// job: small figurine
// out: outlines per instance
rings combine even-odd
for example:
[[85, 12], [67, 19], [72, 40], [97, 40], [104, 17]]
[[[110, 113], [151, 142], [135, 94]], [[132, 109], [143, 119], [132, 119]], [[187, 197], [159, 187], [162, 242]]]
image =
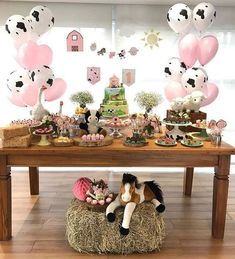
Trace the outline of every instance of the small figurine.
[[119, 86], [119, 78], [115, 75], [113, 75], [109, 80], [109, 87], [112, 88], [118, 88]]

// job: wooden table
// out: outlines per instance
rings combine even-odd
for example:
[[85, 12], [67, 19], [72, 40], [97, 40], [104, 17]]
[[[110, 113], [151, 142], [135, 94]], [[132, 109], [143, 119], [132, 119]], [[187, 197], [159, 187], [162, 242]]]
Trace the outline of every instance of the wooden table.
[[98, 167], [186, 167], [184, 181], [184, 195], [191, 195], [194, 167], [215, 167], [213, 195], [212, 226], [212, 237], [222, 239], [224, 235], [227, 202], [230, 164], [230, 156], [235, 153], [235, 148], [225, 143], [218, 147], [212, 146], [210, 142], [205, 142], [203, 147], [197, 148], [191, 148], [185, 147], [179, 144], [175, 147], [168, 148], [164, 147], [156, 146], [152, 139], [148, 146], [138, 148], [130, 147], [124, 147], [120, 140], [116, 140], [111, 146], [91, 148], [77, 147], [52, 147], [54, 146], [43, 147], [33, 146], [29, 148], [8, 148], [0, 149], [0, 240], [7, 240], [11, 239], [12, 233], [12, 225], [11, 172], [10, 168], [13, 166], [25, 166], [29, 167], [30, 184], [31, 194], [39, 194], [39, 176], [38, 167], [46, 166], [61, 167], [59, 166]]

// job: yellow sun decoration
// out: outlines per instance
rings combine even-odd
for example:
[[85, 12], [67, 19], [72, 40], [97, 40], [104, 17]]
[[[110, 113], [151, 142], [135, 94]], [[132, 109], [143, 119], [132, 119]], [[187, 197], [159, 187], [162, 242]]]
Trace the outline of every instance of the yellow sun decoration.
[[153, 30], [151, 30], [147, 32], [145, 32], [145, 37], [141, 39], [144, 41], [145, 41], [145, 47], [149, 46], [151, 49], [155, 46], [159, 47], [159, 41], [163, 40], [159, 37], [160, 32], [157, 32], [152, 29]]

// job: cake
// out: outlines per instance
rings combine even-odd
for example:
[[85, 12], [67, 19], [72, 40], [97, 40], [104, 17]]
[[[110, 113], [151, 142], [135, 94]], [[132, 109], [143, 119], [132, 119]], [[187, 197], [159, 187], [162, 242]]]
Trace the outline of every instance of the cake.
[[100, 111], [102, 112], [102, 116], [106, 118], [110, 118], [115, 116], [120, 117], [127, 117], [128, 115], [128, 107], [127, 102], [125, 98], [125, 89], [123, 86], [123, 84], [119, 84], [119, 79], [114, 74], [110, 79], [110, 81], [109, 86], [104, 89], [104, 98], [102, 103], [100, 106]]

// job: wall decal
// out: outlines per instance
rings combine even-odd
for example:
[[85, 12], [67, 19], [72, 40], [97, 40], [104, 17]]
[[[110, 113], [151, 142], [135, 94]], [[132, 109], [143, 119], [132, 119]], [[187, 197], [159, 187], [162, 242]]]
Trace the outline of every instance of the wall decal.
[[100, 81], [100, 67], [87, 67], [87, 78], [88, 82], [89, 82], [93, 85]]
[[115, 58], [116, 52], [112, 51], [110, 52], [109, 53], [109, 57], [111, 60], [114, 56]]
[[106, 49], [105, 48], [101, 48], [97, 53], [98, 55], [102, 55], [102, 56], [106, 53]]
[[157, 32], [152, 29], [150, 31], [146, 32], [145, 33], [144, 39], [143, 37], [142, 40], [145, 41], [145, 47], [150, 47], [150, 49], [153, 49], [154, 46], [159, 47], [159, 41], [163, 40], [159, 37], [160, 32]]
[[135, 69], [122, 69], [122, 80], [123, 84], [128, 85], [126, 86], [130, 86], [135, 83]]
[[91, 51], [95, 51], [97, 48], [97, 46], [95, 42], [90, 45], [90, 49]]
[[120, 58], [121, 59], [125, 59], [126, 57], [125, 58], [126, 52], [124, 49], [119, 52], [121, 53], [118, 53], [118, 55]]
[[79, 51], [83, 51], [83, 37], [80, 33], [75, 30], [74, 30], [68, 34], [67, 39], [67, 51], [77, 52]]
[[129, 54], [133, 56], [137, 55], [137, 53], [139, 50], [135, 47], [131, 47], [129, 51], [127, 52], [131, 53]]

